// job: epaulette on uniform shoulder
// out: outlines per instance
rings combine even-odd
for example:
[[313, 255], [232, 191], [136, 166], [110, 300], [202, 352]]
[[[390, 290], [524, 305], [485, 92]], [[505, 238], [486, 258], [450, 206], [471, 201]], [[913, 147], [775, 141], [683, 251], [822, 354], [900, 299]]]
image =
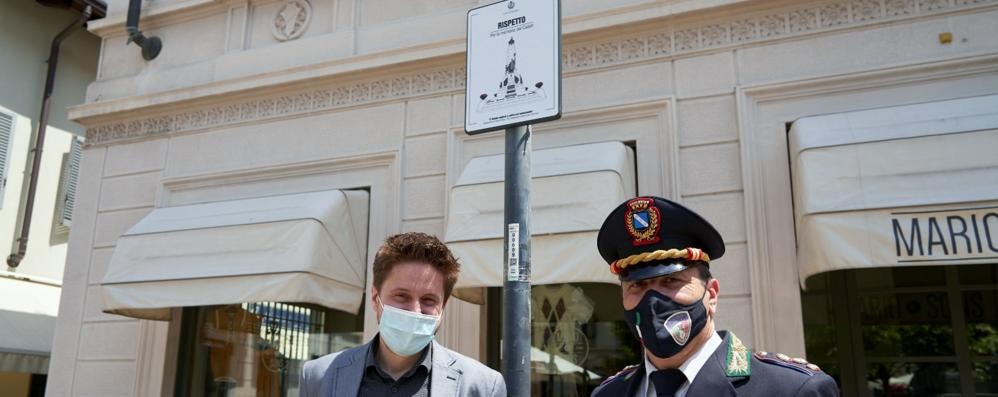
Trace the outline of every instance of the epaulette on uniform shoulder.
[[601, 384], [602, 385], [617, 379], [625, 380], [629, 380], [636, 371], [640, 365], [630, 365], [625, 367], [616, 374], [606, 378]]
[[810, 376], [822, 373], [822, 370], [817, 365], [812, 364], [801, 358], [792, 358], [784, 354], [778, 353], [770, 353], [763, 351], [753, 353], [755, 358], [765, 363], [777, 365], [783, 367], [792, 369]]

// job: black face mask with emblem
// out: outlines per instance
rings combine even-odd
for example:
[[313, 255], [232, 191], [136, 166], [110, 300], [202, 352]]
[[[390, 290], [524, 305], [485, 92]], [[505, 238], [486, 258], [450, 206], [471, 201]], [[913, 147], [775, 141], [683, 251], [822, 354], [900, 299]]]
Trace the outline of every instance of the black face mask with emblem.
[[658, 358], [669, 358], [680, 352], [690, 340], [694, 339], [705, 327], [707, 320], [707, 310], [702, 301], [707, 292], [698, 300], [689, 305], [680, 304], [653, 289], [649, 289], [635, 308], [625, 311], [625, 320], [646, 349]]

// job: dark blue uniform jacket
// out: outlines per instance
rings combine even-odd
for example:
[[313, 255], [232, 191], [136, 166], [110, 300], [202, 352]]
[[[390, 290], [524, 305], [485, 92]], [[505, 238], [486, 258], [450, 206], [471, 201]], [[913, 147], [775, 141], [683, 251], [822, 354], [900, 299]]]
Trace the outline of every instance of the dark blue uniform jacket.
[[[832, 378], [815, 367], [808, 364], [802, 360], [794, 361], [785, 356], [768, 353], [752, 353], [730, 332], [720, 331], [720, 335], [724, 341], [699, 371], [687, 392], [687, 397], [756, 396], [839, 396], [838, 387]], [[632, 397], [637, 395], [642, 380], [645, 376], [644, 364], [629, 367], [607, 380], [592, 393], [592, 397]]]

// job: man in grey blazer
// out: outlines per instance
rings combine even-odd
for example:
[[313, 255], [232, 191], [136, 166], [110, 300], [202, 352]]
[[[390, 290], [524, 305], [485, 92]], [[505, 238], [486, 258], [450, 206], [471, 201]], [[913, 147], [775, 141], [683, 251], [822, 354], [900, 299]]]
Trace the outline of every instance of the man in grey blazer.
[[420, 233], [404, 233], [387, 238], [375, 256], [370, 299], [379, 323], [379, 333], [370, 341], [362, 345], [305, 362], [300, 382], [300, 397], [403, 396], [506, 396], [505, 382], [499, 373], [476, 361], [446, 348], [434, 341], [433, 337], [441, 322], [441, 315], [458, 277], [459, 265], [447, 247], [435, 237]]

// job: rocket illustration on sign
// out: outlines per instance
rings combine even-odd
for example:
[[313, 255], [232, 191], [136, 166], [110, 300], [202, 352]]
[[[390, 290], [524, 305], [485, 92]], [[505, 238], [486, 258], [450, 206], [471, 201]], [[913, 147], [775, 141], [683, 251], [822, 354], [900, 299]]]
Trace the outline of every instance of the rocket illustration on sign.
[[500, 108], [533, 102], [547, 98], [543, 89], [544, 82], [539, 81], [531, 85], [525, 82], [524, 78], [517, 70], [517, 53], [515, 40], [511, 37], [508, 43], [506, 61], [504, 69], [504, 78], [499, 82], [498, 91], [490, 93], [483, 93], [479, 96], [480, 100], [477, 111]]

